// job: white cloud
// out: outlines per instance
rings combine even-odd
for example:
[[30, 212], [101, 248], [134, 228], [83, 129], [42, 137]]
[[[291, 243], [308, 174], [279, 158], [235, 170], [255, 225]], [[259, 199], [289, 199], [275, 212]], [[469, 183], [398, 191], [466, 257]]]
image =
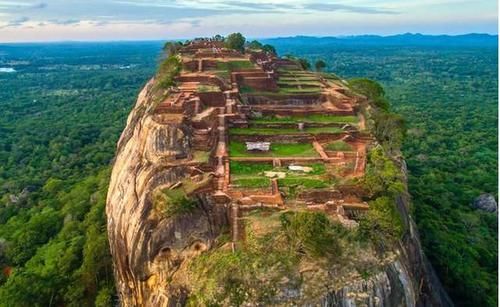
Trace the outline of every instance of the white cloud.
[[318, 0], [120, 0], [45, 0], [41, 1], [29, 0], [0, 0], [0, 39], [5, 41], [42, 39], [53, 40], [80, 39], [144, 39], [181, 38], [239, 31], [254, 37], [294, 35], [300, 34], [313, 35], [343, 35], [369, 33], [388, 34], [406, 32], [424, 32], [429, 33], [450, 32], [496, 32], [497, 27], [496, 2], [489, 0], [477, 0], [473, 2], [464, 2], [460, 0], [342, 0], [338, 1]]

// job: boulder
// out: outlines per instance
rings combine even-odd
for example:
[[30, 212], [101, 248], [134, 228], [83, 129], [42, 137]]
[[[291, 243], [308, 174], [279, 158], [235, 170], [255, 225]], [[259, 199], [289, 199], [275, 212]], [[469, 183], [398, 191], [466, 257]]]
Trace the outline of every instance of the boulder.
[[482, 194], [473, 201], [472, 206], [473, 208], [481, 210], [492, 213], [497, 212], [497, 202], [495, 199], [493, 195], [485, 193], [486, 194]]

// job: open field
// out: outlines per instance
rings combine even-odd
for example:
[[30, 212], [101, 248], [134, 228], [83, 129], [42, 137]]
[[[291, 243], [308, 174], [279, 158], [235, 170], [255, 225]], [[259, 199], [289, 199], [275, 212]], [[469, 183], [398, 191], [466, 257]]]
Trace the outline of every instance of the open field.
[[269, 152], [251, 152], [247, 151], [245, 143], [234, 141], [229, 142], [229, 155], [232, 157], [315, 157], [319, 156], [311, 144], [294, 144], [272, 143], [271, 148]]
[[341, 116], [331, 115], [315, 114], [304, 116], [290, 116], [284, 117], [272, 116], [274, 117], [268, 116], [257, 118], [253, 118], [252, 121], [254, 123], [266, 124], [267, 123], [301, 123], [299, 122], [308, 123], [348, 123], [353, 124], [358, 122], [357, 116]]
[[311, 134], [334, 133], [341, 133], [344, 131], [340, 128], [336, 127], [322, 127], [306, 128], [302, 130], [289, 128], [255, 128], [251, 127], [249, 128], [232, 128], [228, 131], [230, 135], [271, 135], [280, 134], [284, 135], [289, 134], [307, 134], [307, 133]]

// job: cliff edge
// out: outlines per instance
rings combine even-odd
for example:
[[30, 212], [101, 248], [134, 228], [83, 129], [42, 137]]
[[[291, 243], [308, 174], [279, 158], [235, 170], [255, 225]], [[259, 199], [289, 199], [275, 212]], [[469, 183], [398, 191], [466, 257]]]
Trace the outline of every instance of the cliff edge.
[[142, 90], [119, 141], [107, 199], [108, 232], [120, 301], [123, 306], [275, 305], [280, 306], [448, 306], [452, 305], [423, 254], [417, 232], [409, 212], [405, 165], [387, 132], [397, 121], [377, 104], [381, 93], [372, 97], [358, 88], [365, 82], [347, 83], [334, 75], [305, 71], [297, 59], [281, 59], [265, 48], [247, 48], [244, 53], [228, 48], [221, 39], [200, 39], [173, 46], [158, 73]]

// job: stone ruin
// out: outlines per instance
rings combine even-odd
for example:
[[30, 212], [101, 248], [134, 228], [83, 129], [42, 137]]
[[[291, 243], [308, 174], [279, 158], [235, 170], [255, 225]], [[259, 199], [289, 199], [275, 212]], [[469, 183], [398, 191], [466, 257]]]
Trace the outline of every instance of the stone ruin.
[[[208, 189], [216, 202], [227, 206], [232, 228], [234, 242], [244, 238], [242, 221], [246, 213], [255, 209], [278, 210], [297, 208], [322, 211], [349, 227], [355, 227], [357, 218], [369, 208], [363, 200], [367, 193], [361, 186], [346, 184], [301, 191], [293, 199], [284, 193], [281, 183], [283, 176], [276, 173], [296, 172], [306, 174], [313, 172], [311, 165], [320, 164], [324, 166], [326, 176], [336, 176], [346, 181], [364, 176], [367, 152], [374, 139], [366, 130], [363, 114], [358, 111], [360, 104], [366, 102], [366, 98], [352, 93], [343, 82], [332, 77], [302, 70], [294, 61], [263, 52], [249, 51], [245, 54], [224, 48], [221, 41], [207, 39], [197, 39], [187, 44], [178, 52], [182, 59], [182, 72], [176, 78], [176, 86], [170, 89], [168, 97], [157, 105], [154, 113], [170, 120], [176, 120], [190, 128], [186, 131], [191, 137], [191, 153], [186, 156], [179, 156], [176, 164], [194, 167], [203, 173], [212, 174], [212, 182]], [[239, 185], [232, 180], [231, 163], [241, 163], [245, 165], [266, 165], [286, 170], [257, 175], [261, 177], [269, 176], [269, 186], [256, 188]], [[312, 155], [283, 155], [273, 154], [270, 144], [310, 144]], [[232, 142], [242, 142], [249, 155], [232, 155], [230, 148]], [[331, 116], [332, 122], [308, 121], [310, 116]], [[240, 132], [253, 128], [275, 132], [250, 134]], [[356, 123], [337, 122], [334, 117], [348, 117], [356, 119]], [[338, 142], [347, 148], [337, 149], [329, 145]], [[275, 121], [259, 121], [259, 117], [279, 119]], [[280, 120], [300, 117], [299, 121]], [[260, 152], [254, 156], [250, 152]]]

